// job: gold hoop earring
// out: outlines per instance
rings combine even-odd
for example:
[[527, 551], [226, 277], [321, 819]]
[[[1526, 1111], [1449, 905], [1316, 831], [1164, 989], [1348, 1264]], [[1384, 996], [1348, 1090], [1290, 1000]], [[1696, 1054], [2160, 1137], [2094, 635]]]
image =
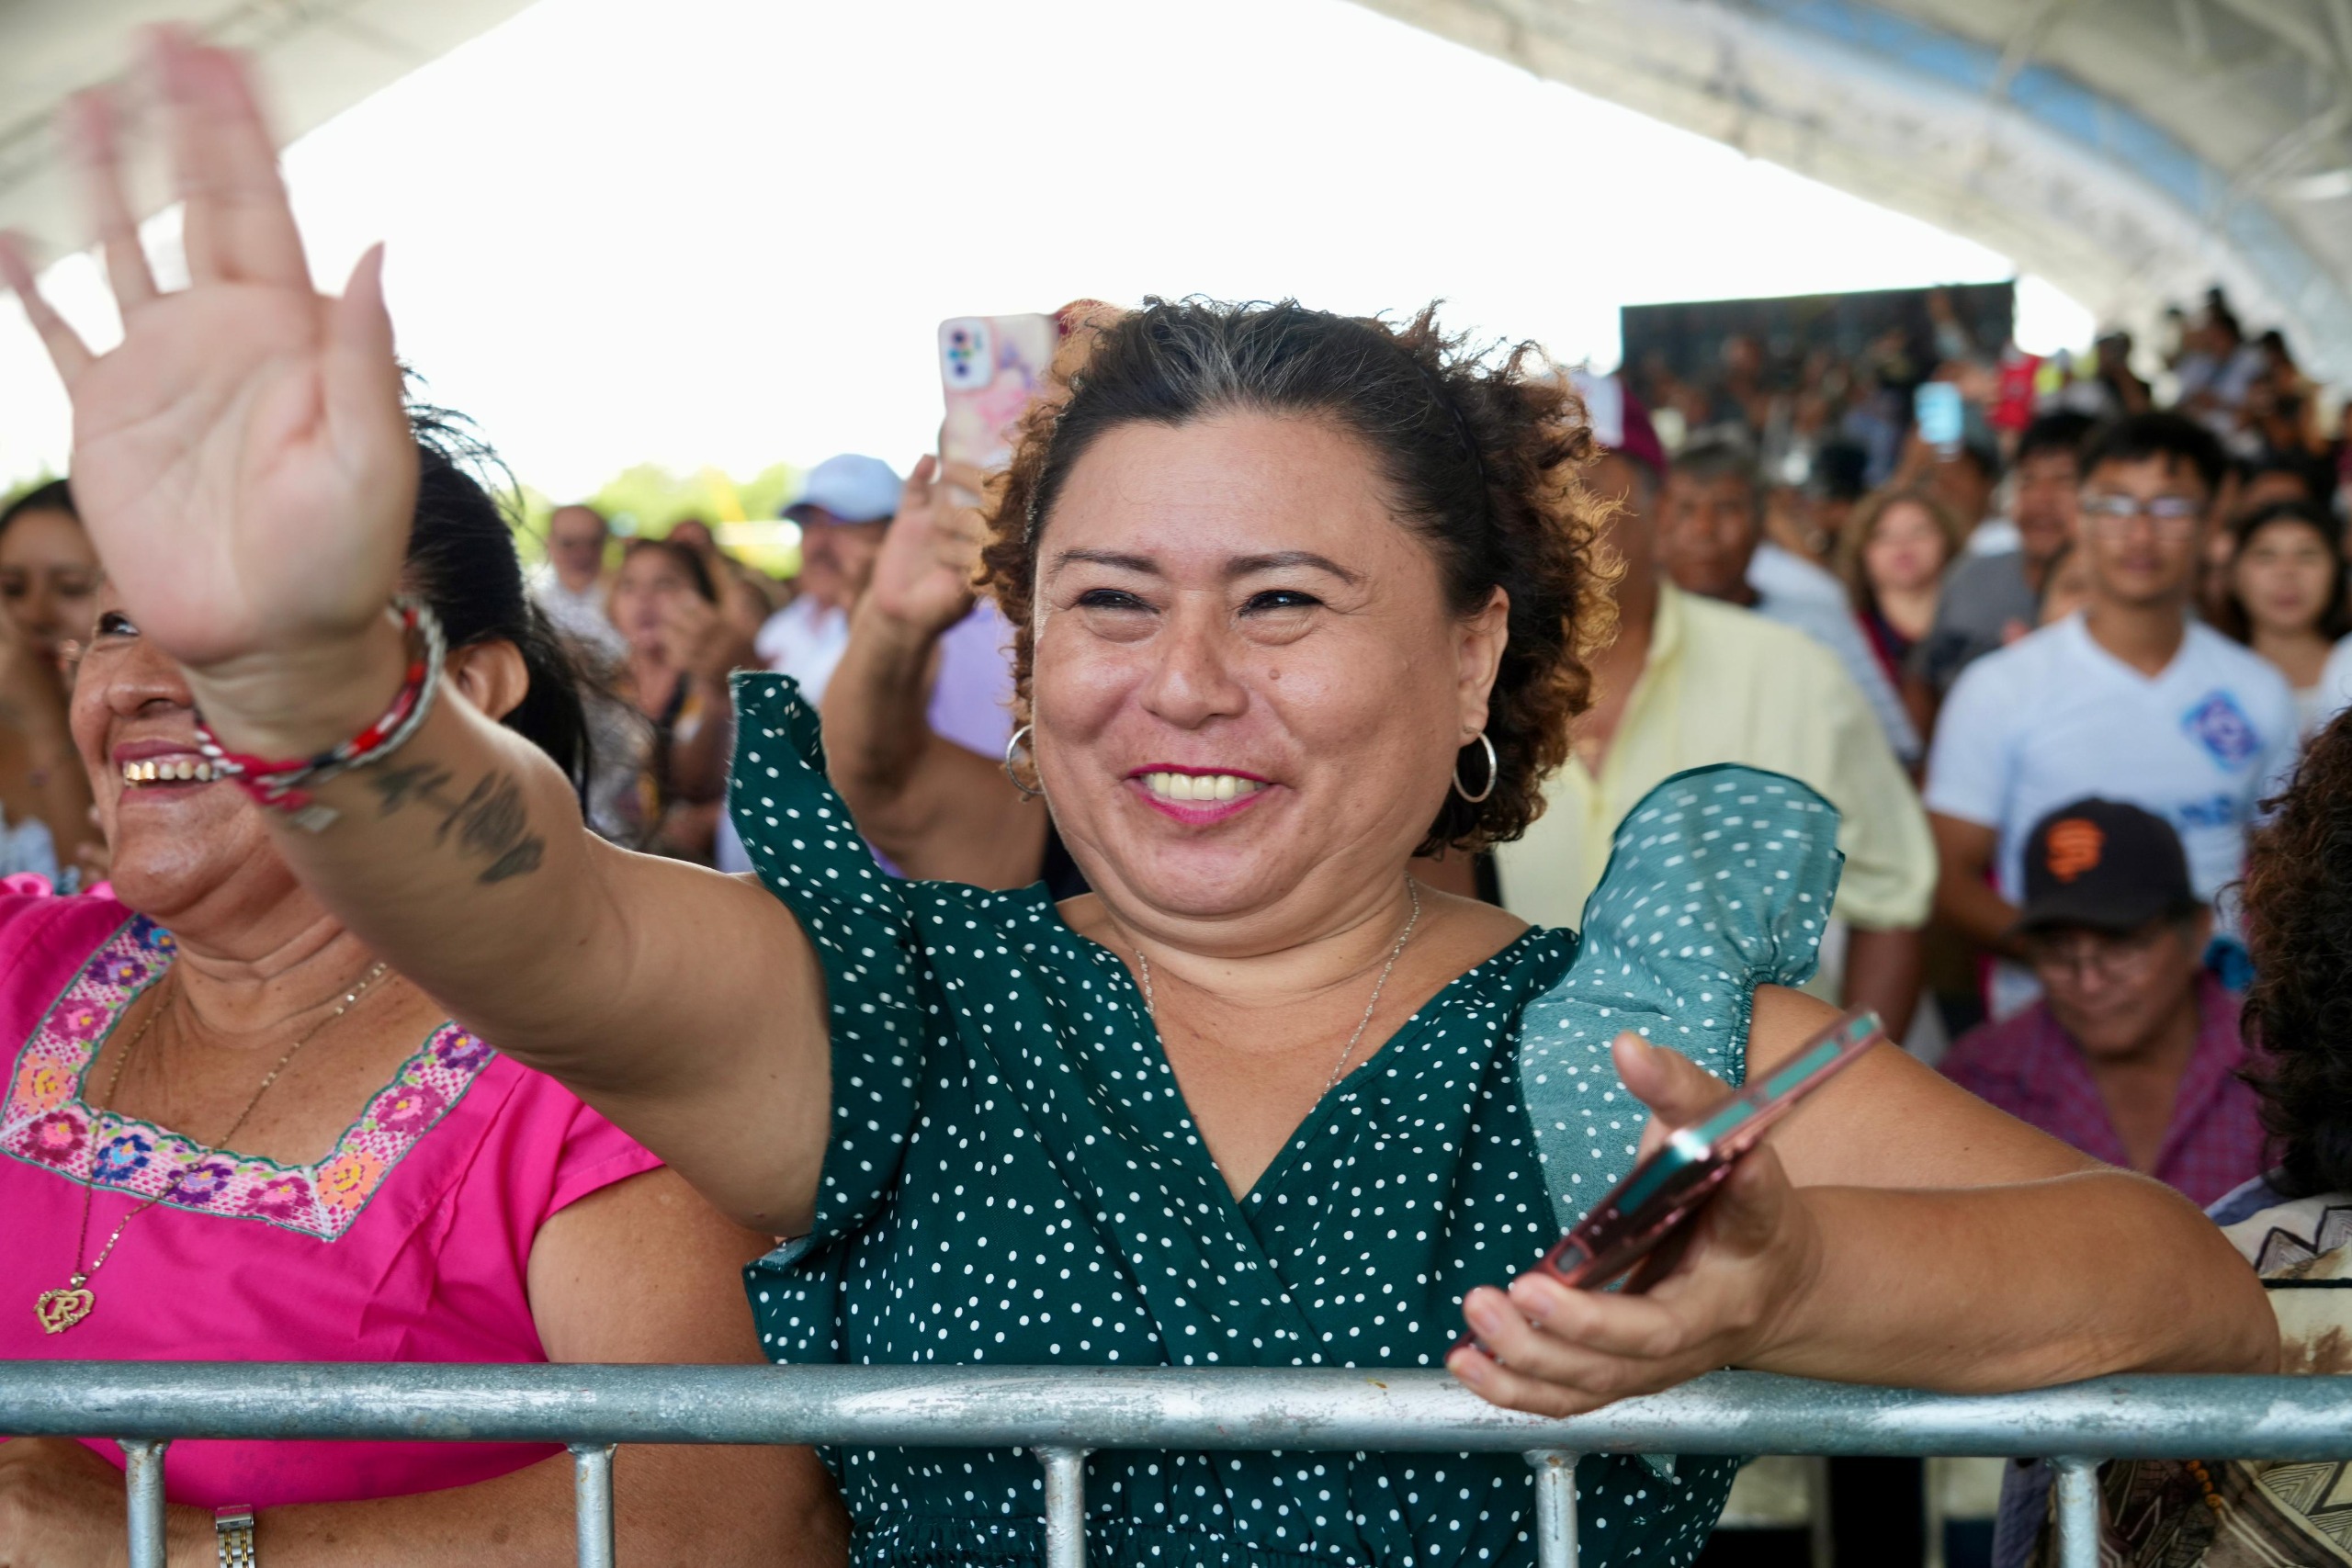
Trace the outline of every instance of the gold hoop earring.
[[1488, 776], [1483, 788], [1476, 794], [1470, 792], [1461, 781], [1458, 754], [1453, 775], [1453, 787], [1464, 802], [1475, 805], [1483, 802], [1490, 796], [1499, 778], [1499, 765], [1497, 750], [1482, 728], [1476, 739], [1476, 743], [1483, 748], [1488, 766]]
[[1033, 725], [1025, 723], [1018, 728], [1008, 739], [1001, 765], [1004, 774], [1024, 799], [1038, 798], [1043, 793], [1042, 789], [1024, 783], [1015, 771], [1015, 756], [1023, 739], [1031, 734]]

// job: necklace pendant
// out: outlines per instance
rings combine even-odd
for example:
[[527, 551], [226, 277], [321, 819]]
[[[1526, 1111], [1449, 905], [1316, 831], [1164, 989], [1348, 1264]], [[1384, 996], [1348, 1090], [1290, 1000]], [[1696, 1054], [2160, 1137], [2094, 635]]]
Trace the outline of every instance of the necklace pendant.
[[37, 1299], [35, 1306], [36, 1316], [46, 1333], [54, 1335], [70, 1329], [87, 1316], [95, 1305], [94, 1294], [84, 1283], [85, 1276], [76, 1273], [66, 1287], [43, 1292]]

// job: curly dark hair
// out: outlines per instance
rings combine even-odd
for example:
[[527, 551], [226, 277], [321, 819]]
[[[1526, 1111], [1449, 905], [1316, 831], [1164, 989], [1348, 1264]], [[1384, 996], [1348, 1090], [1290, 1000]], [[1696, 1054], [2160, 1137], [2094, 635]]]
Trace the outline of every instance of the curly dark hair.
[[[1402, 324], [1306, 310], [1295, 301], [1239, 304], [1149, 299], [1140, 310], [1102, 322], [1053, 393], [1035, 403], [1024, 420], [1010, 470], [992, 490], [983, 579], [1014, 629], [1018, 705], [1026, 717], [1032, 671], [1032, 599], [1039, 543], [1074, 465], [1106, 431], [1138, 421], [1175, 426], [1234, 410], [1326, 418], [1362, 441], [1384, 466], [1396, 514], [1432, 547], [1456, 612], [1476, 615], [1498, 586], [1509, 595], [1508, 640], [1490, 694], [1487, 735], [1498, 758], [1493, 791], [1476, 805], [1450, 792], [1421, 847], [1474, 849], [1519, 837], [1544, 809], [1543, 780], [1567, 757], [1569, 723], [1590, 701], [1589, 655], [1613, 629], [1612, 569], [1596, 558], [1596, 532], [1606, 513], [1577, 477], [1596, 450], [1578, 398], [1532, 344], [1485, 353], [1440, 330], [1433, 305]], [[1487, 763], [1472, 746], [1462, 776], [1482, 778]]]
[[2245, 933], [2256, 973], [2243, 1013], [2243, 1029], [2256, 1053], [2245, 1077], [2262, 1095], [2264, 1124], [2278, 1145], [2289, 1189], [2296, 1195], [2352, 1190], [2352, 712], [2340, 714], [2309, 742], [2291, 786], [2270, 806], [2274, 814], [2252, 835], [2243, 886]]

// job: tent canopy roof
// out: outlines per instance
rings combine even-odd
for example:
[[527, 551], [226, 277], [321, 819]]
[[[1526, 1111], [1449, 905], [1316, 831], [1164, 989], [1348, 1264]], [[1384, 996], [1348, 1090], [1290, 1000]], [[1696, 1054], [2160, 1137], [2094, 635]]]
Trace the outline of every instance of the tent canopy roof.
[[[2250, 327], [2278, 325], [2308, 370], [2334, 381], [2352, 380], [2352, 0], [1360, 0], [1377, 10], [1985, 243], [2120, 324], [2145, 332], [2164, 308], [2221, 282]], [[528, 4], [526, 0], [18, 0], [0, 7], [0, 219], [54, 250], [80, 242], [50, 121], [67, 95], [120, 73], [130, 28], [174, 17], [259, 55], [285, 135], [297, 135]]]
[[1374, 8], [1986, 243], [2052, 281], [2114, 323], [2146, 332], [2166, 305], [2191, 301], [2210, 284], [2223, 285], [2249, 331], [2278, 325], [2306, 369], [2333, 381], [2352, 374], [2352, 0], [1362, 0]]

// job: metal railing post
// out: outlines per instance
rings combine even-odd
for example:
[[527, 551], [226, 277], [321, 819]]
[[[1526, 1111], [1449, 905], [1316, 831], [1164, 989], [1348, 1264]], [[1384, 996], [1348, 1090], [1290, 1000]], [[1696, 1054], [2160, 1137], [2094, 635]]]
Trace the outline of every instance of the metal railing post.
[[1529, 1451], [1524, 1457], [1536, 1472], [1536, 1541], [1539, 1568], [1577, 1568], [1578, 1560], [1576, 1469], [1579, 1455], [1561, 1450], [1543, 1450]]
[[614, 1568], [616, 1558], [613, 1483], [614, 1445], [576, 1443], [570, 1445], [574, 1461], [577, 1568]]
[[2051, 1461], [2055, 1472], [2056, 1510], [2055, 1515], [2058, 1568], [2099, 1568], [2100, 1510], [2097, 1484], [2097, 1460], [2066, 1456]]
[[133, 1568], [166, 1568], [164, 1464], [165, 1440], [120, 1440], [127, 1457], [126, 1474], [130, 1566]]
[[1039, 1446], [1031, 1450], [1043, 1467], [1046, 1512], [1045, 1568], [1083, 1568], [1086, 1559], [1084, 1530], [1084, 1461], [1089, 1450], [1076, 1447]]

